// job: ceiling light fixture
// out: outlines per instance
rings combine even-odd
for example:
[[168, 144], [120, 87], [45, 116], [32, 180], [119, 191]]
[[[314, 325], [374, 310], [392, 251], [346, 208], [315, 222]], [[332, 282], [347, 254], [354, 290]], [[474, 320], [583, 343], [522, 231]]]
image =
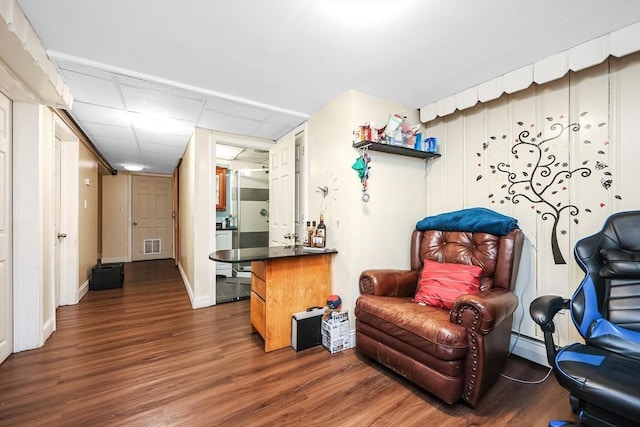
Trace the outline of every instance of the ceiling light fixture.
[[125, 170], [136, 172], [142, 171], [145, 168], [141, 165], [133, 164], [124, 164], [123, 166]]

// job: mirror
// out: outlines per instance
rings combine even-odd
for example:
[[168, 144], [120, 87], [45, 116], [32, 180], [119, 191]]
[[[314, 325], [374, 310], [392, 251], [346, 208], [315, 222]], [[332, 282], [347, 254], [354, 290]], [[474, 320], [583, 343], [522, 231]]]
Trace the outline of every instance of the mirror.
[[227, 207], [226, 182], [227, 168], [221, 167], [216, 166], [216, 211], [226, 211]]

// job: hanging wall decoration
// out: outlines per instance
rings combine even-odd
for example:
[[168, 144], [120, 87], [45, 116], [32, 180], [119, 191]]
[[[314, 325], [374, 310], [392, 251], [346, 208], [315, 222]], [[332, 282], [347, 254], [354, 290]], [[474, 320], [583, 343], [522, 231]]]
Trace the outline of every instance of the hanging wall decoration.
[[[580, 138], [580, 143], [594, 145], [594, 150], [574, 150], [578, 152], [593, 153], [594, 157], [575, 160], [560, 159], [559, 140], [566, 137], [566, 147], [572, 139], [569, 134], [584, 130], [590, 130], [593, 126], [602, 127], [607, 125], [603, 122], [594, 125], [588, 122], [587, 111], [579, 115], [585, 123], [562, 124], [563, 117], [546, 117], [548, 128], [535, 133], [536, 124], [526, 124], [522, 120], [516, 123], [518, 128], [522, 128], [510, 150], [511, 159], [488, 165], [491, 174], [506, 174], [507, 181], [495, 193], [490, 191], [489, 198], [492, 203], [529, 203], [543, 221], [552, 221], [550, 240], [554, 264], [567, 264], [558, 243], [558, 233], [565, 235], [567, 231], [567, 221], [571, 219], [577, 225], [581, 214], [589, 214], [596, 208], [605, 206], [606, 194], [613, 186], [613, 176], [607, 163], [607, 151], [610, 141], [594, 141]], [[597, 206], [579, 206], [571, 202], [568, 195], [570, 186], [576, 180], [591, 177], [598, 174], [599, 188], [590, 188], [590, 191], [602, 191], [601, 200]], [[477, 156], [482, 158], [493, 144], [506, 143], [508, 139], [507, 134], [492, 136], [482, 144], [482, 152], [478, 152]], [[483, 176], [478, 174], [476, 181], [482, 180]], [[622, 199], [616, 193], [615, 199]]]

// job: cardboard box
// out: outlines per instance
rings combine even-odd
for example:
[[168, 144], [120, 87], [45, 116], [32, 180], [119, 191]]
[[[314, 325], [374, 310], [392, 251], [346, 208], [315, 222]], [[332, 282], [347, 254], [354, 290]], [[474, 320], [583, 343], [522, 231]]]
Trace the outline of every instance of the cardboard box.
[[322, 343], [324, 347], [332, 353], [334, 353], [351, 348], [350, 347], [350, 337], [348, 311], [330, 310], [326, 310], [322, 318]]
[[325, 311], [325, 308], [314, 307], [302, 312], [292, 314], [292, 329], [291, 346], [296, 351], [304, 350], [321, 344], [321, 323], [322, 317]]

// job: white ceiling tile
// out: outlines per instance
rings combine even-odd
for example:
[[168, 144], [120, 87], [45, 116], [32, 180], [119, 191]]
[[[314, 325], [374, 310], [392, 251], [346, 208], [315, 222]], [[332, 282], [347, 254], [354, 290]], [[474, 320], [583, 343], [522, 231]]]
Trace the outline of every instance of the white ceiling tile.
[[104, 137], [120, 139], [135, 139], [133, 131], [130, 127], [113, 126], [105, 124], [87, 122], [83, 124], [83, 128], [90, 136], [98, 138], [99, 137]]
[[253, 133], [260, 123], [258, 120], [246, 119], [209, 110], [205, 110], [203, 113], [199, 123], [199, 127], [214, 130], [239, 134], [242, 135], [253, 135]]
[[204, 104], [203, 100], [176, 96], [158, 91], [124, 85], [120, 85], [123, 94], [126, 106], [129, 111], [144, 113], [152, 117], [176, 119], [192, 122], [197, 122], [202, 112]]
[[157, 145], [170, 146], [180, 146], [185, 147], [189, 141], [191, 135], [185, 136], [165, 134], [161, 134], [148, 131], [140, 130], [136, 129], [135, 133], [139, 142], [152, 143]]
[[115, 126], [126, 127], [130, 126], [130, 121], [126, 112], [121, 109], [119, 109], [97, 105], [76, 101], [73, 105], [71, 112], [76, 119], [82, 122], [89, 122], [107, 124]]
[[71, 89], [75, 102], [80, 102], [122, 109], [124, 105], [116, 84], [111, 80], [107, 80], [75, 72], [62, 70], [64, 80]]
[[261, 121], [266, 119], [271, 114], [271, 110], [237, 102], [217, 97], [208, 97], [205, 106], [205, 110], [211, 110], [230, 115]]

